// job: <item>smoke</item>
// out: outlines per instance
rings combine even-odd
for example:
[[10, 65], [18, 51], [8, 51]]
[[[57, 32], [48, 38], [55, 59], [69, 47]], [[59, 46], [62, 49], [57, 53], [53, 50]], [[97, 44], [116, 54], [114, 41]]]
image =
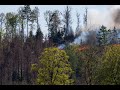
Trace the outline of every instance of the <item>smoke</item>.
[[[85, 40], [86, 34], [87, 36], [88, 31], [94, 30], [95, 31], [99, 30], [99, 27], [103, 25], [107, 27], [107, 29], [109, 29], [113, 30], [113, 29], [115, 26], [117, 30], [118, 29], [119, 32], [120, 30], [119, 31], [120, 28], [120, 5], [110, 5], [106, 7], [105, 8], [104, 10], [100, 10], [96, 8], [89, 9], [88, 7], [88, 21], [87, 25], [88, 23], [87, 28], [89, 29], [83, 28], [82, 27], [82, 31], [85, 31], [83, 32], [82, 32], [81, 36], [78, 38], [82, 39], [81, 38]], [[79, 42], [81, 41], [77, 38], [77, 39], [74, 41], [78, 43]]]
[[101, 12], [95, 9], [91, 9], [89, 10], [88, 11], [88, 27], [90, 27], [94, 25], [94, 26], [98, 26], [102, 24], [104, 16], [105, 15], [101, 14]]
[[116, 24], [120, 24], [120, 9], [117, 9], [115, 13], [112, 15], [114, 15], [113, 20], [114, 18], [114, 23]]
[[91, 29], [100, 27], [102, 25], [106, 26], [108, 29], [113, 29], [114, 25], [116, 28], [120, 28], [120, 5], [109, 5], [106, 9], [102, 11], [103, 10], [92, 9], [88, 9], [88, 28], [92, 28]]
[[112, 23], [116, 28], [120, 28], [120, 6], [112, 6], [110, 10], [111, 10], [111, 15]]
[[104, 10], [104, 11], [96, 9], [91, 9], [89, 10], [88, 11], [88, 28], [94, 29], [99, 27], [100, 26], [104, 25], [108, 27], [109, 27], [108, 22], [111, 22], [108, 20], [110, 20], [108, 16], [110, 16], [108, 14], [110, 13], [108, 11]]

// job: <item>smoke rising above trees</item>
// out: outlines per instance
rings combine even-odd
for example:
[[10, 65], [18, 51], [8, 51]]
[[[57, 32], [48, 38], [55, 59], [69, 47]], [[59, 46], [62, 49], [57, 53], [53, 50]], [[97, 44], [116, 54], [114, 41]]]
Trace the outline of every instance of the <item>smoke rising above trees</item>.
[[[104, 51], [105, 50], [101, 51], [98, 49], [104, 49], [106, 45], [107, 46], [110, 45], [119, 44], [118, 41], [118, 34], [120, 34], [118, 31], [118, 26], [116, 30], [116, 28], [117, 24], [119, 27], [119, 8], [111, 9], [110, 8], [108, 12], [103, 11], [102, 14], [98, 11], [92, 11], [88, 8], [83, 10], [85, 14], [78, 13], [80, 12], [75, 13], [75, 16], [73, 17], [73, 14], [71, 6], [66, 6], [62, 12], [56, 9], [54, 10], [49, 10], [49, 9], [45, 12], [44, 13], [44, 21], [39, 17], [42, 17], [40, 8], [37, 7], [31, 8], [31, 5], [27, 5], [20, 7], [17, 12], [12, 12], [2, 13], [1, 11], [0, 18], [0, 84], [2, 85], [6, 84], [19, 85], [28, 85], [35, 84], [35, 81], [34, 81], [37, 76], [39, 71], [41, 70], [38, 70], [38, 72], [31, 72], [31, 65], [34, 63], [38, 64], [40, 59], [39, 57], [41, 56], [44, 50], [45, 50], [45, 55], [42, 62], [46, 62], [42, 64], [40, 64], [40, 69], [46, 64], [44, 69], [48, 69], [50, 68], [46, 68], [50, 60], [50, 65], [52, 65], [53, 60], [56, 64], [56, 59], [61, 59], [64, 61], [65, 57], [66, 59], [66, 54], [70, 55], [69, 56], [68, 62], [64, 62], [68, 65], [69, 61], [74, 71], [74, 75], [65, 75], [68, 68], [67, 67], [65, 68], [62, 66], [63, 77], [61, 78], [67, 77], [65, 81], [66, 84], [68, 81], [68, 77], [78, 79], [75, 83], [80, 84], [89, 84], [87, 85], [93, 84], [94, 80], [92, 80], [94, 73], [96, 69], [93, 65], [97, 65], [98, 59]], [[50, 80], [54, 77], [53, 72], [55, 75], [59, 72], [57, 71], [51, 70], [50, 74]], [[43, 23], [47, 26], [46, 29], [49, 32], [45, 35], [44, 36], [45, 31], [42, 27], [44, 27]], [[63, 65], [61, 61], [57, 63], [55, 67], [59, 69], [61, 65]], [[107, 22], [107, 20], [111, 17], [112, 17], [110, 23], [111, 24], [103, 23], [102, 22], [102, 21]], [[74, 42], [76, 39], [79, 40], [79, 44], [74, 45]], [[64, 57], [60, 56], [61, 54], [59, 51], [64, 53], [62, 53]], [[74, 23], [76, 23], [75, 28], [73, 28]], [[45, 83], [49, 84], [49, 83], [48, 79]], [[66, 48], [60, 48], [61, 45]], [[54, 57], [52, 57], [52, 53], [50, 52], [53, 52]], [[75, 22], [73, 18], [75, 17], [76, 21]], [[111, 29], [108, 28], [109, 24], [111, 28]], [[51, 48], [49, 53], [48, 51], [49, 48]], [[84, 27], [82, 27], [83, 22], [84, 23]], [[48, 56], [46, 58], [46, 54], [47, 52]], [[61, 81], [63, 85], [65, 83], [60, 80]], [[79, 78], [81, 80], [80, 83], [79, 82]], [[62, 76], [58, 76], [60, 77], [56, 79], [58, 79]], [[38, 74], [40, 75], [41, 74], [41, 72]], [[108, 14], [108, 18], [106, 18], [107, 16]], [[63, 51], [61, 50], [59, 49], [63, 49]], [[92, 68], [92, 72], [90, 71]], [[43, 73], [45, 73], [44, 71], [43, 69]], [[45, 71], [49, 72], [49, 70]], [[40, 80], [42, 77], [40, 76]], [[45, 81], [46, 77], [44, 77]], [[46, 23], [43, 22], [46, 21]], [[57, 49], [58, 52], [56, 52]], [[67, 53], [65, 53], [66, 50]], [[47, 48], [46, 50], [44, 49]], [[48, 62], [45, 61], [47, 60]], [[93, 61], [96, 60], [95, 62]], [[60, 66], [58, 65], [61, 64]], [[61, 68], [60, 71], [61, 73]], [[81, 70], [86, 70], [84, 71]]]

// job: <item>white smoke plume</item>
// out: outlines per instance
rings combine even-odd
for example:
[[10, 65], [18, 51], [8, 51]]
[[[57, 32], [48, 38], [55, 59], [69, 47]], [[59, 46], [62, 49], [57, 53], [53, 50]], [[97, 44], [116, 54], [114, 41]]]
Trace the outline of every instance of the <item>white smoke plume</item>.
[[88, 28], [92, 28], [91, 29], [99, 27], [102, 25], [103, 25], [110, 29], [114, 27], [115, 25], [116, 28], [120, 28], [120, 5], [109, 5], [107, 9], [108, 10], [99, 11], [101, 10], [93, 9], [88, 9]]

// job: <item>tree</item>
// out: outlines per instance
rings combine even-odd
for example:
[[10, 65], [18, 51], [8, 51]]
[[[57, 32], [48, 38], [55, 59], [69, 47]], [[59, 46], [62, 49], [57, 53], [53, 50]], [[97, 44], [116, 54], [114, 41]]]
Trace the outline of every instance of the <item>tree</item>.
[[78, 66], [79, 66], [78, 62], [79, 58], [78, 60], [77, 49], [80, 47], [77, 45], [70, 45], [66, 47], [65, 46], [65, 50], [67, 54], [69, 57], [69, 59], [68, 59], [71, 65], [71, 67], [74, 72], [72, 75], [72, 77], [75, 81], [75, 85], [79, 76], [78, 70]]
[[[25, 60], [25, 55], [24, 57], [25, 52], [24, 45], [25, 47], [24, 43], [25, 45], [25, 34], [24, 36], [25, 32], [24, 30], [25, 30], [26, 23], [25, 19], [26, 21], [26, 15], [24, 11], [24, 7], [20, 7], [18, 11], [18, 22], [19, 28], [20, 42], [21, 40], [20, 44], [19, 49], [20, 47], [19, 53], [20, 57], [18, 58], [20, 58], [19, 63], [20, 64], [19, 67], [19, 71], [20, 79], [21, 83], [25, 82], [25, 75], [24, 77], [25, 73], [25, 68], [26, 70], [25, 63], [26, 65]], [[30, 55], [29, 54], [29, 56], [30, 56]]]
[[61, 28], [60, 27], [61, 23], [60, 16], [60, 12], [57, 10], [53, 11], [54, 12], [50, 11], [46, 11], [45, 14], [45, 19], [47, 23], [48, 29], [48, 36], [50, 40], [52, 40], [53, 43], [58, 45], [59, 44], [63, 43], [63, 37], [62, 39], [63, 33], [63, 32]]
[[117, 38], [118, 40], [118, 32], [115, 27], [114, 27], [111, 33], [110, 38], [111, 36], [111, 40], [110, 43], [113, 44], [117, 44], [118, 42]]
[[36, 17], [34, 11], [31, 11], [30, 16], [30, 20], [31, 24], [29, 25], [30, 27], [30, 31], [33, 31], [34, 29], [34, 25], [35, 27], [34, 23], [36, 19]]
[[39, 21], [38, 23], [39, 19], [39, 13], [40, 15], [39, 8], [37, 7], [35, 7], [34, 12], [36, 17], [37, 29], [37, 31], [39, 27], [40, 29]]
[[35, 21], [37, 25], [37, 31], [40, 27], [39, 22], [38, 23], [39, 15], [39, 11], [38, 7], [36, 7], [32, 10], [31, 10], [30, 14], [30, 18], [29, 19], [31, 23], [31, 30], [35, 29], [34, 28], [34, 25], [33, 25]]
[[36, 39], [38, 40], [42, 40], [43, 38], [43, 34], [40, 28], [38, 28], [36, 34]]
[[11, 31], [10, 22], [9, 21], [12, 16], [12, 13], [6, 13], [5, 18], [5, 22], [6, 34], [7, 39], [9, 39], [10, 41], [11, 37]]
[[80, 25], [80, 14], [78, 13], [76, 14], [77, 18], [77, 25], [75, 34], [75, 38], [78, 38], [81, 34], [82, 33]]
[[85, 29], [87, 29], [88, 21], [88, 8], [85, 8], [85, 13], [83, 18], [84, 20], [84, 22], [83, 22], [85, 26]]
[[120, 85], [120, 70], [119, 72], [120, 66], [119, 67], [120, 59], [120, 45], [111, 45], [107, 47], [106, 46], [105, 52], [101, 59], [100, 58], [101, 62], [101, 65], [99, 65], [99, 68], [98, 68], [96, 80], [97, 80], [97, 84], [102, 85]]
[[15, 37], [16, 33], [17, 20], [17, 17], [18, 15], [14, 13], [11, 13], [11, 17], [9, 17], [8, 22], [11, 28], [12, 28], [11, 32], [12, 36], [12, 38]]
[[21, 36], [24, 42], [24, 33], [25, 21], [25, 13], [22, 11], [24, 11], [24, 7], [20, 7], [18, 11], [18, 18], [19, 26], [20, 30], [19, 31]]
[[40, 29], [39, 27], [38, 29], [35, 36], [35, 44], [36, 42], [35, 46], [36, 44], [35, 49], [37, 57], [39, 57], [39, 56], [41, 53], [43, 49], [43, 34], [41, 30]]
[[40, 58], [39, 65], [38, 64], [36, 68], [36, 65], [32, 64], [32, 68], [33, 72], [35, 70], [37, 70], [38, 74], [37, 79], [37, 84], [44, 85], [67, 85], [72, 84], [73, 80], [71, 79], [70, 78], [71, 75], [73, 71], [72, 70], [70, 64], [68, 60], [68, 56], [67, 56], [65, 51], [64, 50], [60, 50], [57, 48], [46, 48], [42, 54]]
[[24, 14], [26, 20], [27, 26], [27, 38], [29, 33], [28, 30], [28, 22], [30, 21], [30, 17], [31, 11], [30, 5], [24, 5], [24, 7], [22, 11]]
[[0, 59], [1, 57], [0, 64], [0, 83], [2, 86], [3, 82], [3, 63], [4, 61], [3, 56], [4, 58], [3, 51], [3, 29], [4, 31], [3, 26], [5, 19], [5, 14], [4, 13], [0, 13]]
[[110, 38], [108, 38], [110, 31], [111, 30], [107, 30], [105, 26], [102, 25], [99, 32], [98, 33], [97, 37], [99, 46], [103, 46], [109, 44], [109, 40], [108, 39]]
[[88, 45], [95, 46], [97, 42], [97, 37], [96, 39], [97, 35], [96, 31], [88, 31], [88, 34], [86, 36], [86, 42], [84, 42]]
[[73, 42], [75, 38], [74, 37], [74, 32], [73, 32], [71, 24], [72, 24], [71, 15], [71, 8], [67, 6], [65, 11], [64, 12], [63, 16], [64, 28], [63, 26], [64, 32], [64, 39], [66, 44]]
[[0, 13], [0, 28], [2, 31], [2, 27], [5, 20], [5, 14], [4, 13]]
[[71, 28], [70, 24], [72, 23], [71, 16], [71, 8], [67, 6], [65, 12], [64, 13], [64, 17], [63, 21], [65, 24], [65, 37], [68, 33], [69, 35], [70, 26]]
[[98, 57], [100, 57], [101, 56], [99, 52], [102, 50], [97, 47], [93, 46], [89, 46], [85, 45], [87, 46], [80, 46], [80, 48], [78, 52], [79, 57], [77, 58], [79, 58], [78, 62], [79, 60], [78, 64], [79, 68], [78, 66], [79, 70], [79, 74], [80, 80], [79, 78], [79, 83], [85, 85], [92, 85], [96, 84], [95, 81], [95, 75], [96, 69], [99, 64], [98, 65], [99, 62]]
[[5, 20], [5, 14], [4, 13], [0, 13], [0, 40], [1, 40], [3, 32], [3, 24]]

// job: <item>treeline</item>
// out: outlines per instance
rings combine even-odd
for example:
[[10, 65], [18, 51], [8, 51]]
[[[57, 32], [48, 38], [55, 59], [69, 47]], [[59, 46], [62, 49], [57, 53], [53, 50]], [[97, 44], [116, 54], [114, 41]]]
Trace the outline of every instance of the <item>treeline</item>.
[[[39, 17], [39, 10], [36, 6], [32, 11], [29, 5], [25, 5], [24, 7], [20, 7], [18, 10], [18, 13], [11, 12], [5, 13], [7, 14], [1, 13], [0, 16], [0, 84], [2, 85], [6, 84], [4, 85], [24, 84], [32, 84], [32, 75], [30, 69], [32, 63], [38, 62], [38, 58], [43, 49], [43, 48], [48, 47], [50, 46], [49, 41], [45, 38], [43, 36], [43, 34], [41, 31], [38, 19]], [[38, 27], [36, 29], [36, 33], [34, 36], [33, 33], [34, 27]], [[25, 31], [27, 31], [27, 34], [25, 34]], [[45, 39], [43, 41], [43, 37]]]
[[[39, 22], [40, 18], [39, 20], [40, 13], [38, 7], [36, 7], [33, 9], [30, 8], [30, 5], [25, 5], [22, 7], [20, 7], [16, 13], [14, 12], [9, 12], [5, 14], [3, 13], [0, 14], [0, 58], [0, 83], [1, 85], [8, 84], [6, 85], [13, 84], [11, 85], [18, 84], [31, 84], [33, 83], [32, 79], [34, 75], [32, 75], [31, 70], [31, 64], [33, 63], [37, 63], [40, 55], [44, 48], [50, 47], [57, 46], [64, 43], [67, 44], [70, 42], [73, 42], [76, 37], [77, 39], [79, 33], [74, 34], [71, 24], [72, 24], [71, 17], [71, 8], [69, 7], [66, 8], [63, 14], [63, 22], [60, 18], [61, 13], [57, 10], [53, 11], [46, 11], [44, 14], [44, 15], [48, 29], [48, 35], [44, 36], [41, 30]], [[35, 32], [37, 33], [33, 34], [33, 30], [37, 31]]]
[[[44, 14], [48, 32], [48, 35], [45, 36], [42, 32], [41, 28], [40, 27], [39, 20], [40, 13], [38, 7], [36, 7], [33, 9], [30, 8], [30, 5], [23, 5], [25, 6], [19, 8], [17, 13], [11, 12], [5, 13], [7, 14], [1, 13], [0, 16], [0, 84], [3, 85], [30, 85], [35, 84], [35, 80], [37, 76], [37, 72], [32, 72], [31, 67], [31, 65], [35, 63], [39, 63], [39, 58], [45, 48], [53, 47], [57, 47], [63, 44], [66, 45], [64, 49], [66, 53], [69, 57], [68, 61], [70, 62], [71, 67], [74, 72], [70, 78], [74, 79], [74, 84], [80, 84], [78, 85], [85, 84], [90, 85], [99, 83], [96, 81], [94, 81], [98, 79], [93, 78], [96, 72], [96, 69], [97, 65], [100, 65], [98, 61], [99, 61], [98, 57], [102, 57], [101, 56], [104, 52], [104, 48], [108, 45], [114, 44], [118, 44], [119, 43], [118, 38], [119, 33], [117, 29], [115, 28], [112, 30], [107, 30], [106, 26], [101, 26], [101, 28], [95, 31], [89, 31], [86, 35], [86, 39], [85, 41], [79, 40], [81, 44], [75, 45], [69, 45], [72, 43], [82, 34], [82, 30], [80, 26], [80, 15], [78, 12], [76, 15], [77, 21], [77, 25], [76, 30], [72, 30], [72, 25], [71, 8], [67, 6], [63, 13], [59, 12], [58, 10], [50, 11], [46, 11]], [[87, 8], [85, 11], [84, 18], [84, 22], [86, 28], [87, 26]], [[87, 51], [83, 49], [83, 51], [81, 51], [83, 46], [89, 48]], [[35, 34], [33, 34], [33, 30], [37, 30]], [[63, 19], [60, 18], [63, 17]]]

